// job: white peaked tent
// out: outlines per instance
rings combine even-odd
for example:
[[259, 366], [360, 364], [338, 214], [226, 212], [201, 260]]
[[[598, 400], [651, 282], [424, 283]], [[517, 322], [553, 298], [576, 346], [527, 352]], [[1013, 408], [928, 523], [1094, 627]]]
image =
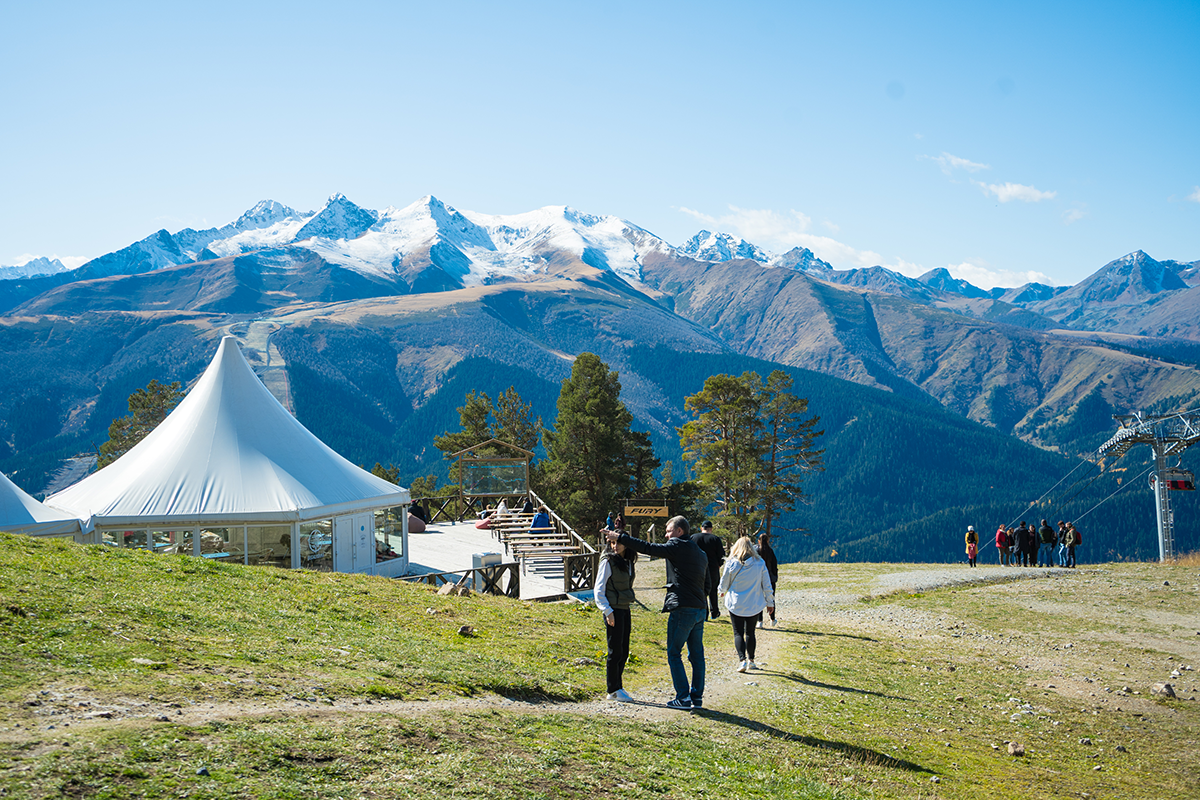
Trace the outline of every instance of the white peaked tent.
[[224, 337], [207, 371], [173, 412], [152, 433], [112, 464], [48, 498], [45, 504], [78, 515], [99, 539], [116, 544], [284, 566], [401, 575], [407, 566], [406, 511], [398, 513], [397, 531], [375, 523], [393, 518], [385, 511], [409, 504], [409, 492], [348, 462], [306, 429], [269, 393], [242, 355], [233, 337]]
[[45, 506], [17, 486], [4, 474], [0, 472], [0, 531], [16, 534], [51, 537], [80, 537], [82, 533], [80, 521], [76, 518]]

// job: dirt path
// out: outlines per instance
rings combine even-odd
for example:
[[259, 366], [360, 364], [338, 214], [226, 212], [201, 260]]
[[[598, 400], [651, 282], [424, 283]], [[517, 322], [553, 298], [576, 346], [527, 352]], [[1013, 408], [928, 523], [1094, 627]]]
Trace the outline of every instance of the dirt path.
[[[463, 698], [408, 701], [361, 698], [327, 698], [251, 700], [232, 702], [165, 702], [152, 698], [120, 698], [101, 700], [81, 689], [45, 690], [25, 701], [34, 720], [0, 732], [1, 741], [23, 741], [58, 729], [106, 726], [120, 720], [200, 725], [213, 721], [275, 716], [282, 714], [316, 718], [361, 713], [403, 715], [407, 716], [500, 709], [516, 712], [596, 714], [645, 721], [677, 718], [688, 713], [668, 708], [665, 703], [674, 696], [666, 666], [649, 686], [632, 692], [638, 702], [620, 703], [601, 698], [582, 702], [531, 701], [510, 699], [496, 695]], [[758, 663], [767, 669], [758, 673], [739, 674], [727, 615], [706, 624], [706, 707], [718, 710], [730, 708], [730, 698], [741, 685], [756, 685], [769, 671], [775, 644], [783, 628], [758, 630]]]
[[[57, 728], [108, 725], [118, 719], [198, 725], [212, 721], [273, 716], [281, 714], [320, 717], [360, 713], [418, 715], [500, 709], [518, 712], [595, 714], [648, 722], [679, 718], [687, 713], [665, 707], [674, 694], [665, 664], [648, 684], [631, 692], [638, 702], [619, 703], [599, 698], [583, 702], [525, 701], [490, 695], [469, 698], [410, 701], [361, 698], [278, 698], [232, 702], [169, 703], [150, 697], [100, 700], [79, 689], [45, 690], [25, 703], [35, 718], [26, 724], [0, 732], [0, 740], [21, 741]], [[881, 575], [871, 585], [836, 594], [823, 589], [781, 590], [778, 597], [780, 627], [759, 629], [757, 660], [762, 672], [738, 673], [731, 628], [727, 614], [705, 624], [706, 673], [705, 708], [718, 711], [734, 710], [742, 704], [733, 696], [746, 686], [757, 686], [770, 677], [777, 650], [783, 643], [782, 633], [835, 623], [869, 627], [883, 622], [919, 630], [934, 630], [943, 622], [934, 616], [898, 607], [890, 608], [881, 620], [879, 611], [863, 608], [858, 600], [863, 594], [877, 596], [906, 591], [925, 591], [943, 586], [1053, 577], [1068, 570], [971, 570], [952, 568], [903, 571]]]

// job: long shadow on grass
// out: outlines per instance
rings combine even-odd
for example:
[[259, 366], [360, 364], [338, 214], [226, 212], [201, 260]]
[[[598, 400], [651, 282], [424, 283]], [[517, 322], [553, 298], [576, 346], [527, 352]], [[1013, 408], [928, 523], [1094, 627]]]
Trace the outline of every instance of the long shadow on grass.
[[850, 759], [869, 766], [878, 766], [915, 772], [934, 773], [929, 768], [867, 748], [849, 743], [822, 739], [815, 737], [788, 732], [759, 721], [728, 713], [709, 709], [697, 709], [691, 713], [720, 722], [759, 732], [778, 739], [808, 746], [837, 752]]
[[911, 699], [853, 687], [848, 687], [825, 683], [809, 679], [800, 674], [780, 672], [769, 670], [761, 670], [762, 672], [794, 682], [799, 683], [816, 688], [867, 695], [888, 699], [911, 702]]
[[773, 628], [772, 633], [776, 632], [797, 635], [816, 637], [833, 637], [853, 639], [870, 642], [877, 642], [878, 640], [868, 636], [860, 635], [837, 633], [822, 631], [808, 631], [791, 628]]

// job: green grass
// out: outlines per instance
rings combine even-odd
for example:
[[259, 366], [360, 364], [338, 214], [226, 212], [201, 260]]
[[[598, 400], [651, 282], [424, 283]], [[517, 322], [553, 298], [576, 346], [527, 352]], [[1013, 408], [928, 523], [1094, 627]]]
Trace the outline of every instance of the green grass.
[[[0, 536], [0, 795], [6, 798], [321, 797], [1017, 798], [1086, 797], [1200, 797], [1200, 701], [1196, 701], [1200, 660], [1200, 571], [1196, 566], [1100, 565], [1045, 579], [887, 595], [876, 579], [917, 565], [785, 564], [780, 588], [836, 595], [781, 609], [782, 627], [761, 632], [768, 671], [735, 676], [727, 617], [706, 628], [710, 686], [725, 682], [718, 701], [691, 715], [582, 704], [604, 692], [603, 630], [597, 613], [582, 606], [529, 604], [491, 597], [442, 598], [423, 586], [373, 578], [215, 564], [204, 560]], [[626, 684], [636, 696], [661, 698], [666, 678], [661, 562], [640, 562], [633, 653]], [[1182, 700], [1154, 701], [1149, 685], [1172, 680]], [[106, 707], [126, 710], [112, 719], [84, 717]], [[1009, 741], [1023, 744], [1026, 756], [1009, 756]]]
[[[0, 654], [0, 700], [21, 701], [29, 692], [59, 683], [83, 684], [101, 695], [152, 694], [165, 699], [199, 698], [218, 700], [319, 695], [329, 697], [369, 695], [409, 699], [491, 693], [524, 698], [582, 699], [603, 690], [602, 671], [573, 666], [577, 658], [603, 659], [604, 645], [597, 615], [582, 607], [566, 609], [475, 595], [465, 598], [440, 598], [424, 587], [375, 578], [219, 564], [186, 556], [157, 556], [141, 551], [67, 544], [0, 535], [0, 638], [8, 645]], [[462, 625], [473, 627], [469, 638], [457, 635]]]

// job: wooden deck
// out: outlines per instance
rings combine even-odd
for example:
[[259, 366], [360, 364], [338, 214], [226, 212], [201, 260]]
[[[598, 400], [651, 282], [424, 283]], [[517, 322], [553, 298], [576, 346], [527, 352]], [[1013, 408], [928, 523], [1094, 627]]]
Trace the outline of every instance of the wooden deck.
[[[491, 530], [475, 528], [473, 522], [452, 523], [440, 522], [430, 526], [422, 533], [409, 533], [409, 575], [458, 571], [472, 568], [474, 554], [495, 553], [505, 562], [516, 560]], [[563, 558], [559, 558], [524, 562], [525, 569], [521, 579], [521, 599], [530, 600], [562, 595], [564, 591]]]

